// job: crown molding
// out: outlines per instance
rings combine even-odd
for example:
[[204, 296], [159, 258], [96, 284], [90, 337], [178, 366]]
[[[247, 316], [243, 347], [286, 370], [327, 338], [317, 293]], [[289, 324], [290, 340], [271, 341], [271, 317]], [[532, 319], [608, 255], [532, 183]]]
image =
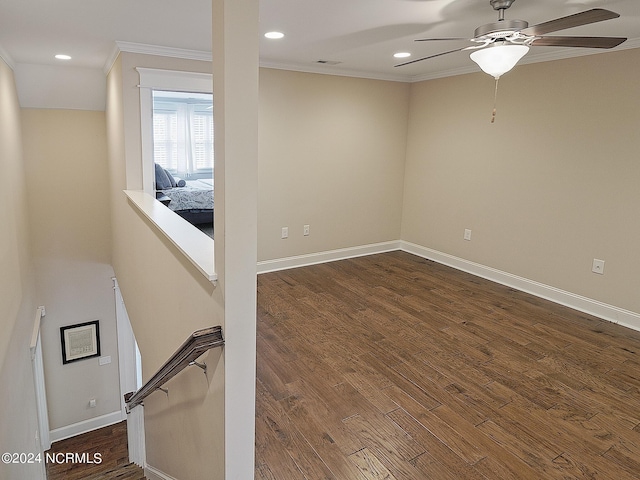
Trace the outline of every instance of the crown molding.
[[116, 41], [118, 48], [122, 51], [130, 53], [135, 53], [178, 58], [203, 61], [212, 61], [212, 54], [210, 51], [192, 50], [170, 47], [144, 44]]
[[107, 77], [117, 58], [120, 53], [120, 49], [116, 42], [112, 48], [103, 66], [103, 72]]
[[193, 50], [162, 46], [120, 41], [117, 41], [103, 68], [105, 74], [109, 72], [118, 56], [120, 52], [134, 53], [185, 59], [212, 62], [212, 53], [208, 51]]
[[465, 67], [447, 70], [433, 72], [425, 74], [412, 76], [407, 80], [410, 83], [415, 83], [423, 81], [431, 80], [455, 76], [473, 73], [477, 73], [481, 71], [477, 65], [470, 61], [470, 65]]
[[387, 74], [345, 69], [336, 66], [291, 64], [271, 61], [260, 61], [259, 66], [263, 68], [267, 68], [294, 71], [304, 73], [324, 74], [328, 75], [360, 78], [389, 81], [402, 82], [409, 82], [412, 77], [405, 75], [393, 75]]
[[[395, 75], [346, 69], [337, 66], [315, 65], [307, 65], [261, 60], [258, 65], [263, 68], [267, 68], [294, 71], [305, 73], [321, 74], [389, 81], [413, 83], [454, 76], [480, 72], [479, 68], [471, 61], [469, 66], [419, 75]], [[212, 61], [212, 53], [207, 51], [192, 50], [128, 42], [116, 41], [114, 47], [103, 68], [104, 73], [108, 74], [120, 52], [136, 53], [203, 61]], [[525, 56], [518, 64], [530, 64], [618, 51], [636, 48], [640, 48], [640, 38], [628, 40], [616, 48], [611, 50], [568, 48], [556, 50], [552, 52], [540, 53]], [[0, 45], [0, 55], [13, 69], [13, 62]]]
[[640, 38], [635, 39], [629, 39], [617, 47], [613, 49], [576, 48], [564, 48], [552, 52], [542, 53], [537, 53], [529, 57], [525, 56], [518, 64], [528, 64], [544, 62], [586, 56], [609, 53], [624, 50], [636, 48], [640, 47]]
[[15, 71], [15, 63], [12, 58], [6, 50], [0, 45], [0, 57], [11, 69]]

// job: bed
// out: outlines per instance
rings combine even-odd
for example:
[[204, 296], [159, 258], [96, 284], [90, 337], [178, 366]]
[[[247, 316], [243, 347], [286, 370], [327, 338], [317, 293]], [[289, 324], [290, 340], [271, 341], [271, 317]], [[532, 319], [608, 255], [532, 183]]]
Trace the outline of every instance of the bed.
[[[213, 198], [213, 179], [183, 180], [173, 176], [161, 167], [156, 164], [156, 197], [164, 203], [167, 207], [193, 224], [213, 224], [214, 201]], [[160, 169], [167, 176], [167, 182], [160, 174]]]

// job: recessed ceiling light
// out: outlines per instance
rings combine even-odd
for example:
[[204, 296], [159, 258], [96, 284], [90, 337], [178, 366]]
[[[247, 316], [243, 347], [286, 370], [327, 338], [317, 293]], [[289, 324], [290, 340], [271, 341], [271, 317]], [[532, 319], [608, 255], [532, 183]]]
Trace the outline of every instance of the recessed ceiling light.
[[280, 32], [274, 31], [273, 31], [265, 34], [265, 37], [271, 39], [280, 39], [284, 37], [284, 34]]
[[71, 56], [64, 54], [56, 54], [55, 57], [56, 59], [63, 60], [70, 60], [71, 58]]
[[411, 56], [411, 54], [407, 52], [399, 52], [392, 55], [396, 58], [406, 58]]

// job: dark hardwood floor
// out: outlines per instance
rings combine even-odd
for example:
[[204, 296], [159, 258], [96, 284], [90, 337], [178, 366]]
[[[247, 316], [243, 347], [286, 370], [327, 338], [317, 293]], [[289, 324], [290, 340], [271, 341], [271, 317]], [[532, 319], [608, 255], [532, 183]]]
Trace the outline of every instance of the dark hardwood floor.
[[395, 252], [260, 275], [258, 281], [256, 479], [438, 479], [597, 479], [620, 480], [640, 478], [640, 333], [402, 252]]
[[142, 469], [135, 465], [129, 463], [128, 454], [126, 422], [119, 423], [54, 443], [48, 453], [55, 461], [46, 463], [48, 480], [144, 480], [144, 475]]

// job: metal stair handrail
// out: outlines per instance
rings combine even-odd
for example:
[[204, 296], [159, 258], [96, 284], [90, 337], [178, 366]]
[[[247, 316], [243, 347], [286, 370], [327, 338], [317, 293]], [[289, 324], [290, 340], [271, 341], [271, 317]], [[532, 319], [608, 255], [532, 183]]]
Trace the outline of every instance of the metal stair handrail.
[[195, 365], [201, 368], [206, 372], [206, 364], [200, 364], [195, 360], [210, 349], [224, 345], [221, 327], [217, 326], [215, 327], [210, 327], [193, 332], [181, 346], [165, 363], [138, 391], [125, 394], [124, 397], [128, 413], [135, 407], [142, 404], [144, 399], [159, 388], [189, 365]]

